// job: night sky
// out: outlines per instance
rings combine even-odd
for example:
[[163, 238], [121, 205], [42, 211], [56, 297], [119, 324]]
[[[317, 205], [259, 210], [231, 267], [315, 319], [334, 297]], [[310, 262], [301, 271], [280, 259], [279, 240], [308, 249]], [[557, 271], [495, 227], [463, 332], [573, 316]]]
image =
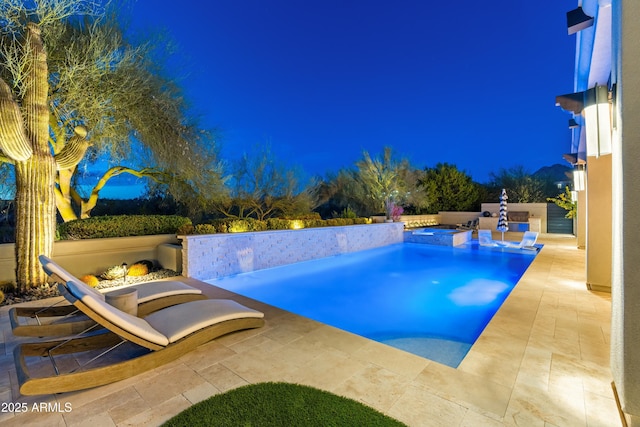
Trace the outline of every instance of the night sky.
[[568, 115], [555, 106], [555, 95], [572, 92], [575, 36], [567, 36], [566, 12], [576, 6], [575, 0], [542, 2], [515, 0], [437, 2], [426, 0], [221, 0], [199, 1], [139, 0], [133, 4], [132, 29], [166, 28], [179, 47], [177, 59], [172, 63], [171, 73], [179, 77], [196, 114], [205, 126], [219, 129], [223, 157], [230, 159], [261, 144], [269, 144], [276, 157], [288, 165], [301, 167], [308, 176], [321, 175], [354, 165], [365, 149], [375, 155], [388, 145], [418, 168], [445, 162], [455, 164], [479, 182], [486, 182], [491, 171], [523, 164], [531, 173], [543, 166], [564, 162], [561, 155], [570, 149], [570, 132], [567, 127]]

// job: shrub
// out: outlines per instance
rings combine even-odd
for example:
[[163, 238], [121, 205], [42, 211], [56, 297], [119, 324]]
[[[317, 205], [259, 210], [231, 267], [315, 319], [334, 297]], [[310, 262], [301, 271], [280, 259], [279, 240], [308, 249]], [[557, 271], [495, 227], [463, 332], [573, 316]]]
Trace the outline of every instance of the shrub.
[[217, 219], [211, 220], [210, 224], [202, 224], [194, 226], [190, 225], [182, 228], [179, 234], [203, 234], [228, 233], [273, 230], [285, 230], [331, 226], [343, 226], [357, 224], [367, 224], [371, 221], [367, 218], [335, 218], [326, 220], [322, 220], [317, 213], [308, 215], [302, 215], [295, 218], [269, 218], [265, 221], [248, 218], [237, 219], [233, 218]]
[[[264, 231], [268, 229], [267, 223], [266, 221], [258, 220], [251, 218], [242, 218], [238, 219], [232, 218], [226, 218], [224, 219], [220, 219], [212, 220], [210, 224], [212, 225], [217, 233], [229, 233], [255, 231]], [[202, 234], [201, 232], [196, 234]]]
[[11, 281], [0, 281], [0, 291], [7, 292], [7, 293], [14, 292], [15, 290], [15, 283]]
[[292, 228], [291, 225], [292, 220], [277, 218], [269, 218], [266, 222], [268, 231], [269, 230], [283, 230]]
[[137, 263], [130, 266], [127, 272], [127, 275], [130, 276], [134, 277], [143, 276], [149, 273], [149, 269], [147, 265], [142, 263]]
[[0, 304], [2, 304], [4, 302], [5, 296], [4, 292], [2, 291], [0, 291]]
[[146, 266], [147, 267], [147, 271], [151, 272], [154, 268], [154, 264], [153, 262], [149, 260], [144, 259], [142, 260], [137, 261], [133, 264], [142, 264]]
[[191, 219], [174, 215], [122, 215], [120, 216], [103, 216], [71, 221], [66, 223], [59, 224], [57, 231], [60, 239], [72, 240], [98, 238], [118, 237], [163, 234], [177, 234], [178, 230], [191, 224]]
[[319, 219], [309, 219], [304, 221], [305, 227], [305, 228], [309, 228], [322, 227], [327, 226], [325, 220]]
[[85, 275], [81, 277], [80, 276], [80, 280], [91, 287], [96, 287], [99, 283], [99, 279], [94, 275]]
[[214, 225], [210, 224], [200, 224], [196, 225], [192, 233], [190, 234], [216, 234], [216, 229]]
[[181, 235], [186, 235], [195, 234], [195, 227], [191, 224], [186, 224], [181, 226], [180, 226], [176, 232], [176, 234]]
[[127, 270], [125, 266], [121, 265], [117, 265], [115, 266], [109, 267], [106, 271], [101, 274], [101, 277], [107, 280], [113, 280], [123, 278], [125, 275]]
[[317, 212], [312, 212], [308, 213], [296, 215], [293, 215], [284, 217], [284, 219], [295, 220], [321, 220], [321, 215]]
[[355, 211], [353, 210], [348, 206], [345, 208], [344, 208], [340, 215], [341, 218], [348, 218], [353, 219], [357, 218], [357, 215]]

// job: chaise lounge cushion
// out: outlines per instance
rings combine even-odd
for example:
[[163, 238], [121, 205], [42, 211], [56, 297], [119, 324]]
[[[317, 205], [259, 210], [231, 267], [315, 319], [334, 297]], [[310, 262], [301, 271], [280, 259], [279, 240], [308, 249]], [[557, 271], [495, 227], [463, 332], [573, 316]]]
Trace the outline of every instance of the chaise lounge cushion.
[[67, 282], [67, 288], [74, 297], [80, 300], [91, 309], [111, 323], [131, 334], [158, 345], [165, 346], [201, 329], [211, 325], [229, 320], [244, 318], [263, 318], [265, 314], [246, 307], [232, 300], [206, 300], [194, 301], [165, 308], [149, 315], [142, 319], [121, 311], [98, 298], [88, 291], [89, 287], [75, 280]]
[[[77, 280], [74, 276], [67, 271], [49, 258], [43, 255], [39, 255], [39, 260], [45, 272], [50, 276], [54, 275], [66, 282]], [[105, 296], [94, 288], [86, 286], [89, 292], [90, 292], [97, 298], [103, 301], [105, 300]]]
[[[143, 303], [160, 298], [177, 295], [194, 294], [198, 295], [202, 293], [200, 290], [185, 284], [185, 283], [177, 281], [157, 281], [153, 282], [136, 284], [134, 287], [138, 292], [138, 302]], [[105, 292], [105, 294], [109, 294], [109, 292]]]
[[166, 308], [146, 316], [145, 320], [155, 329], [167, 337], [168, 341], [172, 343], [192, 333], [214, 324], [230, 320], [250, 317], [253, 318], [263, 318], [264, 314], [258, 311], [250, 309], [232, 300], [212, 299], [210, 300], [195, 301]]
[[166, 336], [156, 330], [145, 320], [121, 311], [107, 303], [89, 291], [91, 288], [80, 282], [75, 279], [67, 282], [66, 286], [70, 293], [97, 314], [113, 324], [131, 334], [153, 343], [163, 346], [169, 345], [169, 341]]
[[[138, 291], [138, 301], [140, 304], [166, 297], [189, 294], [190, 295], [198, 295], [203, 294], [201, 290], [190, 286], [182, 282], [169, 280], [162, 280], [153, 282], [139, 283], [131, 286]], [[77, 280], [77, 278], [46, 256], [40, 254], [39, 259], [43, 268], [48, 275], [53, 275], [57, 276], [65, 282]], [[99, 299], [105, 300], [105, 295], [114, 290], [108, 290], [101, 292], [91, 287], [86, 288]]]

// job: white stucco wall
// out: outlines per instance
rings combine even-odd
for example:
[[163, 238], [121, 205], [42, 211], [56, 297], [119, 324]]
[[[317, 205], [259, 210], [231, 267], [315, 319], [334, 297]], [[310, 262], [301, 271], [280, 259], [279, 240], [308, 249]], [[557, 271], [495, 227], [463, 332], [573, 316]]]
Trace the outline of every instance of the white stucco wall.
[[613, 65], [612, 80], [617, 86], [615, 105], [617, 127], [613, 150], [613, 188], [612, 195], [613, 223], [612, 295], [611, 366], [613, 378], [620, 398], [622, 408], [627, 414], [628, 426], [640, 426], [640, 196], [640, 169], [637, 164], [640, 157], [640, 42], [640, 3], [636, 0], [615, 0], [613, 4]]

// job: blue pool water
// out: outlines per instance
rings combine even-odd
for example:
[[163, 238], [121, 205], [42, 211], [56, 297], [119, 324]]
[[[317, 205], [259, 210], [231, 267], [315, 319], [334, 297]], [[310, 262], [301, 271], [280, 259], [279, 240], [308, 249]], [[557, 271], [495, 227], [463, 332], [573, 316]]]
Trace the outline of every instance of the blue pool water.
[[535, 257], [531, 254], [496, 251], [480, 247], [476, 243], [460, 248], [404, 243], [380, 248], [251, 272], [209, 281], [209, 283], [289, 311], [419, 355], [456, 368]]

